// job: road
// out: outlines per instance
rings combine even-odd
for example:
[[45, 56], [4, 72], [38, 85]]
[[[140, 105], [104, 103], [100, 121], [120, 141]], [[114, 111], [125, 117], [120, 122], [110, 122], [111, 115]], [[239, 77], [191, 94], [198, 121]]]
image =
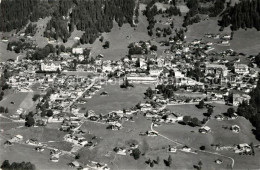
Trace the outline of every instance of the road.
[[[232, 166], [231, 164], [232, 169], [233, 169], [235, 162], [235, 160], [231, 157], [224, 155], [220, 154], [220, 153], [208, 151], [196, 149], [197, 148], [189, 147], [195, 151], [200, 152], [211, 154], [216, 155], [230, 159], [232, 162]], [[167, 137], [161, 134], [157, 131], [156, 132], [153, 128], [153, 122], [151, 125], [151, 131], [155, 132], [159, 135], [157, 136], [160, 136], [178, 145], [184, 146], [186, 145], [175, 140], [170, 139]]]
[[69, 109], [70, 109], [71, 106], [81, 97], [82, 97], [83, 94], [93, 86], [94, 86], [94, 85], [96, 82], [96, 78], [94, 78], [93, 82], [79, 95], [66, 107], [64, 109], [65, 111]]

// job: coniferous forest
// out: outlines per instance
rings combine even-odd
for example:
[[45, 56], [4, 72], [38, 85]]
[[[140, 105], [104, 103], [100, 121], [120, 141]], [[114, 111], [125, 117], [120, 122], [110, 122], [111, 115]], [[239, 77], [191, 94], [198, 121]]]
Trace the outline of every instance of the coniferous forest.
[[14, 29], [18, 30], [22, 28], [27, 24], [29, 20], [33, 21], [37, 21], [39, 18], [43, 18], [47, 16], [51, 15], [54, 10], [56, 2], [51, 0], [47, 1], [33, 0], [3, 0], [1, 1], [0, 16], [1, 20], [0, 25], [0, 30], [6, 32], [8, 32]]
[[104, 1], [105, 0], [86, 1], [82, 0], [77, 2], [77, 6], [72, 10], [71, 24], [76, 26], [78, 30], [86, 31], [81, 38], [81, 43], [93, 43], [98, 36], [100, 32], [110, 32], [113, 26], [113, 19], [117, 22], [120, 27], [124, 23], [128, 23], [133, 26], [133, 19], [135, 4], [135, 0], [112, 0]]
[[230, 26], [233, 31], [237, 30], [240, 28], [244, 29], [249, 28], [256, 28], [259, 32], [260, 28], [260, 0], [254, 0], [248, 1], [244, 0], [232, 7], [227, 8], [223, 15], [222, 19], [219, 23], [222, 28]]
[[61, 38], [65, 43], [70, 36], [72, 31], [76, 28], [85, 32], [81, 38], [81, 43], [93, 43], [100, 33], [105, 32], [110, 32], [113, 26], [114, 19], [120, 27], [125, 23], [129, 23], [133, 27], [133, 17], [135, 12], [135, 0], [62, 0], [49, 0], [45, 1], [37, 0], [2, 0], [1, 5], [0, 17], [1, 19], [0, 26], [1, 31], [8, 32], [15, 29], [19, 30], [25, 26], [30, 21], [36, 21], [40, 18], [51, 16], [51, 19], [48, 23], [43, 36], [56, 39]]

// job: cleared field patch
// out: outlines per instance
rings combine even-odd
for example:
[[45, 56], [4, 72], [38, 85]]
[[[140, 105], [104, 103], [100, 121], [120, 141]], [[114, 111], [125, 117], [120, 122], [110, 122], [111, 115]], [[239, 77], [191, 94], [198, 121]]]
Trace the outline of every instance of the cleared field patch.
[[20, 126], [24, 126], [24, 122], [8, 122], [6, 121], [2, 122], [1, 120], [0, 125], [0, 129], [4, 130], [4, 132], [10, 130], [11, 129], [15, 129]]
[[[242, 117], [237, 118], [239, 119], [233, 120], [222, 121], [210, 120], [207, 125], [207, 126], [211, 127], [213, 136], [214, 138], [214, 144], [219, 144], [227, 146], [232, 146], [236, 144], [245, 143], [252, 143], [250, 142], [258, 143], [258, 142], [255, 138], [252, 132], [252, 129], [254, 129], [252, 125], [249, 121]], [[233, 133], [230, 129], [230, 127], [233, 125], [238, 125], [240, 128], [242, 130], [238, 133]], [[226, 126], [227, 128], [227, 129], [225, 128]]]
[[48, 39], [45, 37], [43, 37], [44, 33], [45, 30], [48, 22], [50, 21], [51, 17], [48, 17], [39, 19], [37, 22], [32, 22], [36, 24], [37, 24], [37, 30], [35, 34], [32, 39], [33, 40], [35, 41], [38, 46], [38, 47], [42, 48], [46, 45], [48, 44]]
[[260, 45], [260, 31], [258, 31], [255, 29], [249, 29], [245, 30], [239, 29], [239, 30], [234, 32], [234, 36], [232, 41], [231, 39], [231, 45], [230, 47], [234, 50], [238, 52], [241, 52], [250, 55], [255, 55], [259, 53]]
[[[86, 108], [88, 110], [93, 110], [97, 113], [101, 113], [105, 114], [109, 112], [118, 110], [123, 109], [123, 108], [128, 109], [134, 106], [139, 102], [143, 100], [144, 100], [144, 93], [146, 90], [150, 85], [142, 85], [136, 84], [134, 88], [125, 89], [121, 89], [119, 84], [118, 83], [114, 85], [109, 84], [104, 86], [103, 87], [103, 88], [92, 97], [92, 99], [87, 100], [87, 104], [81, 105], [82, 108]], [[99, 94], [105, 91], [108, 93], [108, 96], [103, 96]]]
[[[223, 159], [222, 158], [223, 162], [221, 165], [217, 165], [214, 161], [222, 157], [217, 156], [203, 153], [196, 154], [190, 153], [186, 153], [179, 151], [176, 152], [178, 153], [171, 153], [163, 151], [159, 151], [159, 152], [152, 153], [151, 155], [146, 155], [147, 159], [146, 159], [147, 161], [150, 157], [151, 160], [156, 160], [156, 157], [159, 156], [160, 160], [159, 164], [154, 166], [155, 167], [151, 168], [147, 165], [147, 169], [194, 169], [194, 165], [198, 165], [198, 162], [201, 161], [203, 165], [202, 164], [202, 169], [226, 169], [228, 164], [232, 163], [227, 159]], [[169, 156], [170, 154], [172, 158], [172, 166], [170, 167], [166, 167], [164, 163], [164, 160], [167, 160]]]
[[0, 41], [0, 62], [4, 62], [8, 60], [9, 59], [11, 59], [16, 60], [17, 56], [25, 56], [25, 55], [24, 53], [18, 54], [13, 51], [9, 51], [7, 50], [7, 46], [8, 42], [4, 42]]
[[64, 169], [71, 169], [67, 164], [73, 161], [75, 159], [65, 155], [60, 157], [59, 161], [58, 163], [54, 163], [50, 161], [50, 153], [48, 149], [46, 149], [42, 152], [40, 153], [35, 151], [33, 147], [24, 145], [16, 144], [12, 146], [8, 147], [4, 147], [2, 142], [1, 141], [0, 159], [1, 165], [4, 160], [9, 160], [10, 163], [15, 162], [24, 162], [22, 161], [34, 163], [37, 169], [39, 169], [45, 170], [50, 169], [55, 170]]
[[[152, 150], [159, 149], [163, 146], [167, 146], [173, 143], [168, 141], [163, 138], [158, 137], [154, 137], [140, 136], [139, 133], [144, 132], [150, 129], [151, 121], [146, 120], [146, 118], [141, 115], [137, 115], [139, 116], [134, 116], [134, 122], [128, 121], [123, 123], [123, 129], [116, 131], [108, 130], [106, 129], [107, 125], [99, 124], [95, 122], [86, 122], [82, 125], [81, 129], [86, 131], [90, 131], [90, 133], [100, 138], [97, 147], [92, 150], [90, 150], [83, 148], [80, 152], [81, 157], [80, 161], [86, 164], [88, 160], [100, 161], [105, 162], [113, 169], [115, 168], [124, 169], [142, 169], [146, 166], [144, 165], [145, 160], [143, 156], [140, 156], [140, 159], [137, 161], [132, 157], [128, 155], [124, 156], [116, 155], [113, 149], [116, 147], [129, 147], [128, 143], [133, 140], [137, 142], [139, 146], [141, 153], [148, 153]], [[110, 152], [110, 157], [105, 155]]]
[[222, 152], [224, 154], [228, 156], [230, 156], [234, 158], [235, 162], [234, 168], [232, 169], [259, 169], [260, 165], [260, 161], [259, 160], [260, 156], [260, 152], [259, 149], [255, 149], [255, 156], [249, 155], [243, 155], [235, 154], [231, 152], [226, 151]]
[[21, 128], [13, 130], [13, 129], [8, 131], [8, 133], [12, 136], [14, 136], [18, 134], [22, 135], [24, 138], [24, 140], [26, 140], [34, 138], [38, 140], [40, 142], [56, 141], [58, 142], [63, 141], [63, 138], [66, 133], [58, 130], [59, 129], [52, 129], [44, 127], [35, 127], [27, 128], [29, 127], [25, 127]]
[[[186, 32], [187, 40], [187, 41], [191, 41], [195, 39], [204, 39], [204, 35], [207, 33], [212, 33], [216, 34], [220, 32], [219, 31], [220, 26], [218, 26], [218, 19], [220, 18], [209, 18], [211, 19], [207, 19], [200, 21], [202, 22], [192, 24], [188, 26], [188, 31]], [[222, 32], [221, 32], [222, 34], [229, 33], [232, 31], [228, 28], [227, 28]]]
[[[128, 54], [128, 48], [127, 48], [130, 43], [135, 42], [150, 40], [150, 37], [148, 36], [146, 26], [147, 28], [148, 24], [146, 17], [142, 14], [142, 10], [146, 9], [144, 4], [140, 4], [139, 13], [139, 22], [137, 26], [138, 27], [132, 27], [128, 24], [125, 24], [121, 27], [120, 28], [116, 22], [114, 22], [111, 32], [107, 33], [103, 33], [104, 40], [102, 44], [97, 38], [93, 45], [90, 44], [80, 45], [80, 47], [86, 47], [91, 49], [91, 56], [95, 57], [96, 56], [100, 54], [104, 54], [104, 60], [113, 59], [113, 60], [117, 60], [124, 56]], [[106, 49], [105, 50], [102, 46], [106, 40], [110, 42], [110, 48]]]
[[[28, 111], [29, 110], [33, 107], [33, 100], [32, 102], [33, 93], [29, 92], [17, 92], [19, 93], [14, 93], [7, 96], [0, 102], [0, 106], [7, 107], [9, 111], [9, 115], [11, 115], [15, 113], [17, 109], [21, 108], [20, 107]], [[12, 101], [13, 103], [13, 104], [11, 103]]]
[[[185, 115], [187, 116], [196, 117], [200, 120], [202, 120], [205, 116], [202, 114], [207, 112], [207, 110], [206, 108], [202, 109], [198, 109], [195, 104], [185, 104], [183, 105], [170, 105], [166, 107], [170, 109], [170, 110], [176, 113], [181, 113], [184, 117]], [[212, 115], [213, 118], [215, 115], [225, 113], [230, 106], [224, 105], [225, 104], [212, 103], [213, 106], [215, 106], [214, 111]]]

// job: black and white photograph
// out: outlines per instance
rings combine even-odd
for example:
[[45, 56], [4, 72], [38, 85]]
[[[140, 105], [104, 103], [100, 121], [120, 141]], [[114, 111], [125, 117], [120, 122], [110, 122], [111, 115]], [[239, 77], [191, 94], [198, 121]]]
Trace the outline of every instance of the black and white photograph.
[[0, 170], [185, 170], [253, 170], [260, 169], [260, 0], [0, 0]]

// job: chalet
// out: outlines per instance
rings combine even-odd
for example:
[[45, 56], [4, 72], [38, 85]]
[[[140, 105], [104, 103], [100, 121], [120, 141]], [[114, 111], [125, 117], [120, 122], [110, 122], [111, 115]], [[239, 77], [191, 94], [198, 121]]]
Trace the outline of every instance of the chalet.
[[251, 145], [250, 147], [247, 143], [244, 143], [242, 144], [237, 145], [234, 149], [235, 151], [235, 153], [240, 153], [238, 154], [245, 153], [251, 153], [252, 151]]
[[53, 162], [58, 162], [59, 160], [59, 155], [54, 155], [52, 156], [51, 156], [50, 160]]
[[169, 146], [168, 151], [169, 152], [176, 153], [177, 152], [177, 148], [175, 147], [173, 147]]
[[118, 155], [124, 155], [125, 157], [126, 153], [126, 149], [121, 147], [118, 147], [114, 149]]
[[211, 130], [211, 128], [207, 126], [204, 126], [200, 128], [199, 131], [199, 132], [204, 134], [210, 132]]
[[182, 147], [181, 151], [186, 152], [191, 152], [191, 148], [185, 145], [185, 146]]
[[68, 166], [73, 167], [80, 167], [80, 165], [78, 161], [74, 161], [68, 164], [70, 165]]
[[91, 164], [89, 166], [92, 168], [90, 169], [99, 170], [110, 170], [110, 168], [106, 165], [108, 164], [102, 163], [91, 161]]
[[215, 119], [220, 121], [223, 120], [224, 120], [224, 116], [220, 115], [216, 115], [215, 118]]
[[41, 146], [37, 146], [36, 148], [35, 146], [35, 150], [38, 152], [43, 152], [44, 150], [45, 149]]
[[232, 39], [231, 38], [231, 35], [225, 35], [221, 38], [228, 40]]
[[241, 132], [240, 131], [240, 127], [237, 125], [232, 125], [231, 128], [232, 132], [237, 133]]
[[28, 140], [25, 142], [25, 143], [29, 145], [34, 145], [38, 146], [42, 144], [40, 143], [39, 143], [37, 139], [33, 138]]
[[16, 142], [21, 142], [23, 140], [23, 136], [19, 135], [14, 136], [11, 140], [10, 138], [9, 142], [13, 143]]
[[147, 136], [149, 136], [153, 137], [158, 136], [158, 133], [154, 131], [148, 131], [147, 134]]
[[183, 116], [179, 116], [173, 113], [173, 114], [168, 115], [166, 119], [167, 122], [171, 122], [174, 123], [180, 121], [184, 120], [183, 119]]

